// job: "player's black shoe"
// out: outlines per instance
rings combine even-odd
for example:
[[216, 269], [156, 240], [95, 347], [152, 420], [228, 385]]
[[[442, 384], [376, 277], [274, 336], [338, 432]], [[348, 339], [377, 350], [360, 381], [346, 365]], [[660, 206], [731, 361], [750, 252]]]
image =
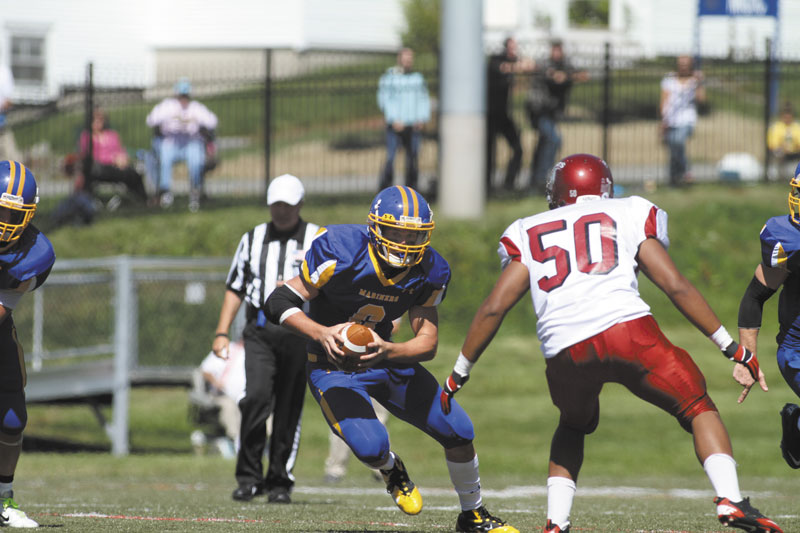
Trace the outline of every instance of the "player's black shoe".
[[492, 516], [484, 506], [480, 506], [479, 508], [467, 511], [462, 511], [457, 518], [456, 531], [465, 533], [474, 532], [513, 533], [520, 533], [517, 529], [509, 525], [502, 519]]
[[554, 523], [549, 519], [544, 529], [544, 533], [570, 533], [570, 526], [569, 524], [562, 528]]
[[713, 500], [717, 505], [717, 513], [719, 521], [726, 526], [742, 529], [751, 533], [783, 533], [783, 531], [775, 522], [761, 514], [761, 512], [750, 504], [748, 497], [739, 502], [732, 502], [727, 498], [718, 498]]
[[398, 507], [405, 513], [411, 515], [416, 515], [422, 510], [423, 504], [421, 495], [415, 484], [411, 481], [403, 463], [398, 456], [395, 455], [395, 463], [392, 469], [388, 470], [379, 470], [386, 484], [387, 491], [392, 497]]
[[800, 415], [800, 408], [797, 404], [787, 403], [782, 409], [780, 413], [782, 422], [782, 437], [780, 445], [783, 457], [786, 462], [791, 468], [796, 469], [800, 468], [800, 430], [798, 430], [797, 422]]

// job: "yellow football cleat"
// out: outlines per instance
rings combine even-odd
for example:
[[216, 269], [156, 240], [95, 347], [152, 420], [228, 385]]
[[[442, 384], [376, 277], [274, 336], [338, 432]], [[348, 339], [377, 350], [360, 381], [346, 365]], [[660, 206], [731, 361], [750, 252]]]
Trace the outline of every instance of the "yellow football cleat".
[[503, 520], [490, 514], [484, 506], [480, 506], [479, 508], [467, 511], [463, 511], [459, 514], [456, 525], [456, 531], [466, 533], [481, 533], [485, 532], [498, 533], [520, 533], [517, 529], [509, 525]]
[[423, 505], [422, 497], [415, 485], [410, 479], [403, 463], [395, 454], [395, 462], [394, 467], [390, 470], [379, 470], [386, 484], [387, 491], [392, 497], [398, 507], [405, 513], [411, 515], [415, 515], [421, 512]]

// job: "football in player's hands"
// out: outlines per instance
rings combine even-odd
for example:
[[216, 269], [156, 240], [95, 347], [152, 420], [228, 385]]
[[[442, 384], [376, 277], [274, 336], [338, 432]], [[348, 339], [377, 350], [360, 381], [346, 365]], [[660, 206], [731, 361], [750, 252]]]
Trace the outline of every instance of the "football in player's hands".
[[367, 345], [373, 341], [373, 337], [370, 329], [360, 324], [355, 323], [344, 327], [339, 334], [344, 338], [344, 342], [341, 347], [345, 354], [343, 362], [340, 366], [341, 370], [352, 372], [355, 371], [360, 356], [368, 352]]

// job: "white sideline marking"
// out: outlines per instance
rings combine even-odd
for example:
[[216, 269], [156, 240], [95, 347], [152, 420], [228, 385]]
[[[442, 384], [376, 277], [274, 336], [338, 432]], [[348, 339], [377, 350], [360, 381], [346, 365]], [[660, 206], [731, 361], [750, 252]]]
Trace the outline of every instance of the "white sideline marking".
[[[578, 487], [577, 494], [584, 496], [607, 497], [646, 497], [663, 496], [687, 499], [709, 498], [713, 499], [715, 495], [711, 489], [705, 490], [675, 489], [660, 489], [622, 486], [620, 487]], [[301, 494], [342, 496], [340, 495], [361, 496], [383, 492], [383, 487], [365, 488], [347, 488], [315, 486], [295, 486], [293, 492]], [[486, 489], [481, 490], [483, 496], [494, 499], [513, 499], [547, 495], [547, 488], [543, 486], [513, 486], [500, 490]], [[454, 489], [419, 487], [425, 495], [442, 496], [449, 496], [454, 494]], [[760, 499], [775, 496], [775, 492], [769, 491], [747, 493]]]

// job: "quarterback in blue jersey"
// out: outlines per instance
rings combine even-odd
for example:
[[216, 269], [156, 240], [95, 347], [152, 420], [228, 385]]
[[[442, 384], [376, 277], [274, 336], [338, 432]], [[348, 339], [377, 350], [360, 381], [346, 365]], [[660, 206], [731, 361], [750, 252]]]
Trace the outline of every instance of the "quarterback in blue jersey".
[[22, 436], [27, 420], [24, 389], [26, 378], [23, 350], [18, 340], [12, 316], [12, 312], [24, 293], [31, 291], [42, 285], [47, 277], [55, 260], [54, 250], [49, 240], [30, 223], [35, 213], [38, 200], [38, 190], [33, 173], [20, 162], [0, 160], [0, 506], [0, 527], [31, 528], [39, 525], [27, 516], [14, 501], [12, 482], [21, 450]]
[[[790, 182], [790, 193], [788, 197], [790, 214], [770, 218], [760, 232], [761, 250], [761, 260], [740, 302], [739, 315], [740, 343], [757, 354], [757, 340], [762, 318], [763, 304], [782, 286], [778, 308], [779, 332], [776, 338], [778, 344], [777, 360], [782, 376], [795, 393], [800, 397], [800, 165], [798, 165], [794, 177]], [[782, 425], [782, 439], [780, 445], [784, 459], [794, 469], [800, 468], [800, 406], [787, 402], [781, 411]], [[735, 369], [734, 378], [745, 387], [738, 401], [744, 401], [754, 383], [752, 377], [743, 375]], [[766, 385], [762, 383], [762, 389], [766, 390]]]
[[[393, 186], [378, 192], [370, 207], [367, 225], [334, 225], [321, 229], [305, 256], [300, 275], [274, 291], [267, 301], [270, 319], [309, 337], [307, 375], [310, 389], [332, 431], [346, 442], [357, 458], [370, 467], [379, 469], [397, 506], [411, 516], [422, 510], [422, 498], [400, 458], [391, 450], [387, 429], [378, 421], [370, 401], [371, 396], [395, 416], [419, 428], [443, 446], [452, 483], [460, 499], [462, 511], [457, 520], [457, 531], [518, 532], [499, 518], [492, 516], [482, 503], [477, 457], [472, 443], [474, 436], [472, 423], [465, 411], [455, 402], [449, 415], [444, 414], [438, 399], [442, 391], [434, 377], [420, 364], [435, 357], [438, 340], [438, 304], [444, 299], [451, 274], [448, 262], [429, 245], [434, 225], [431, 209], [423, 197], [411, 187]], [[352, 372], [344, 370], [341, 329], [349, 323], [361, 323], [373, 331], [373, 341]], [[414, 337], [405, 342], [391, 342], [392, 322], [407, 313]], [[309, 302], [308, 315], [302, 311], [303, 302]]]

